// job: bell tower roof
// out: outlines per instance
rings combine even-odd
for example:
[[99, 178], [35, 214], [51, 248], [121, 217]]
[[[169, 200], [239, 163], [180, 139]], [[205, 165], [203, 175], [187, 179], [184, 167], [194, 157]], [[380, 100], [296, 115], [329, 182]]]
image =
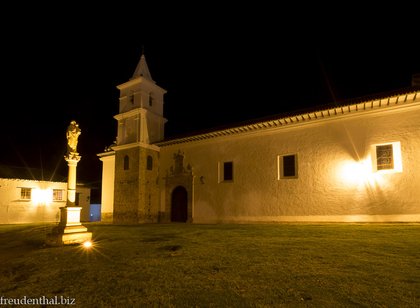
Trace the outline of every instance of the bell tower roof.
[[141, 56], [134, 73], [131, 79], [136, 79], [134, 78], [142, 77], [151, 81], [153, 81], [149, 70], [148, 67], [144, 53]]

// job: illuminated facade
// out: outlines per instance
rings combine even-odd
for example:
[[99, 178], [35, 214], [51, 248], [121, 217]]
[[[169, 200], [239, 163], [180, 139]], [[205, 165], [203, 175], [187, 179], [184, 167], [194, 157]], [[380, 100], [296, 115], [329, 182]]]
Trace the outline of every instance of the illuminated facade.
[[[60, 208], [65, 206], [67, 201], [67, 182], [44, 181], [24, 179], [24, 176], [9, 176], [10, 172], [5, 172], [9, 174], [0, 176], [0, 224], [34, 223], [53, 222], [58, 222], [60, 218], [59, 216]], [[90, 189], [82, 185], [78, 185], [76, 189], [76, 201], [77, 205], [82, 207], [82, 220], [89, 221]], [[15, 170], [18, 168], [0, 166], [0, 175], [5, 170]]]
[[420, 222], [420, 158], [420, 90], [416, 86], [394, 93], [287, 116], [277, 116], [248, 124], [170, 140], [164, 140], [163, 96], [165, 92], [152, 79], [143, 55], [133, 78], [120, 86], [120, 113], [114, 117], [118, 122], [117, 143], [98, 155], [103, 162], [102, 203], [103, 217], [118, 223], [171, 222], [215, 223], [232, 222], [271, 222], [294, 221], [338, 222], [389, 222], [393, 221]]

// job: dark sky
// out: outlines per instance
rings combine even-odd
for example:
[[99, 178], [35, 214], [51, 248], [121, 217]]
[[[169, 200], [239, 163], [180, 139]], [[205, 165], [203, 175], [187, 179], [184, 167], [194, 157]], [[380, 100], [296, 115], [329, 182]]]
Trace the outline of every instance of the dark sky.
[[118, 93], [116, 86], [126, 81], [132, 76], [144, 46], [146, 57], [153, 79], [167, 91], [164, 108], [167, 120], [166, 137], [226, 124], [402, 88], [409, 87], [412, 73], [420, 73], [420, 52], [418, 18], [414, 14], [416, 9], [408, 7], [396, 7], [367, 9], [351, 7], [329, 8], [310, 7], [284, 8], [262, 4], [244, 5], [228, 9], [217, 4], [185, 7], [132, 7], [122, 3], [88, 8], [70, 2], [62, 7], [28, 7], [3, 10], [3, 20], [1, 59], [2, 74], [1, 91], [2, 107], [0, 164], [7, 164], [55, 169], [66, 176], [67, 168], [63, 156], [66, 149], [65, 131], [71, 120], [76, 120], [82, 129], [78, 149], [82, 157], [78, 167], [78, 179], [87, 182], [101, 179], [101, 163], [96, 155], [115, 140], [117, 123], [113, 116], [118, 113]]

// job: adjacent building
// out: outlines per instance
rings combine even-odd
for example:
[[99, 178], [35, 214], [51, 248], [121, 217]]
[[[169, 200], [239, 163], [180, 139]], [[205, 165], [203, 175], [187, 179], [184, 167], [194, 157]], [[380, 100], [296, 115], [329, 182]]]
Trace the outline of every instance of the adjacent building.
[[[0, 165], [0, 224], [59, 222], [60, 218], [60, 207], [66, 206], [67, 198], [67, 182], [65, 178], [46, 172], [48, 171], [31, 168]], [[82, 221], [90, 221], [90, 188], [79, 183], [76, 189], [76, 205], [82, 207], [81, 216]]]

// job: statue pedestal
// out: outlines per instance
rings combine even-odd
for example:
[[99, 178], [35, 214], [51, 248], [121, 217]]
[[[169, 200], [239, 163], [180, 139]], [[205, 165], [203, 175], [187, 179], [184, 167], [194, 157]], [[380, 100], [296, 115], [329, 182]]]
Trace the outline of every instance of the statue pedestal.
[[92, 236], [92, 232], [87, 232], [87, 228], [80, 224], [80, 215], [81, 207], [61, 207], [60, 210], [61, 210], [60, 221], [59, 225], [53, 229], [51, 233], [47, 235], [46, 244], [52, 246], [57, 246], [73, 244], [80, 244], [85, 242], [91, 240]]

